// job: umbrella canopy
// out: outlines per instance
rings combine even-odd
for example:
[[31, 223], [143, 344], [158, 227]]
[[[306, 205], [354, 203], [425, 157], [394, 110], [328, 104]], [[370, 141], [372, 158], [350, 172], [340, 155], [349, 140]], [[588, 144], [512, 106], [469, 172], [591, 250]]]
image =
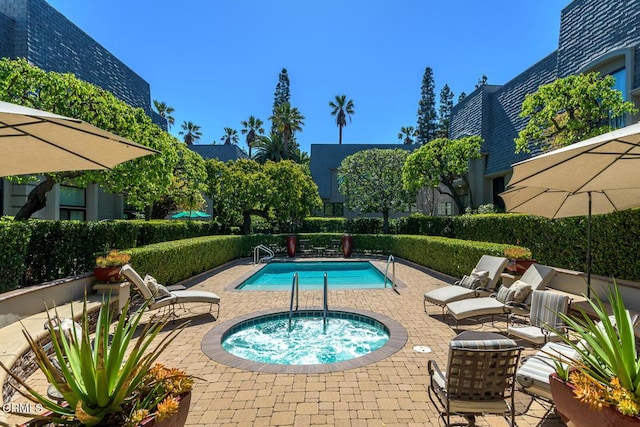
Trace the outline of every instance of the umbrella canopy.
[[80, 120], [0, 101], [0, 172], [0, 176], [7, 176], [78, 170], [92, 170], [109, 169], [121, 163], [135, 158], [157, 153], [157, 151], [108, 132]]
[[640, 123], [638, 123], [517, 163], [513, 165], [513, 174], [506, 191], [501, 194], [508, 212], [520, 212], [554, 218], [587, 215], [587, 273], [588, 293], [590, 292], [591, 258], [591, 215], [608, 213], [640, 206]]
[[171, 218], [178, 219], [192, 219], [207, 218], [212, 216], [208, 214], [197, 210], [190, 210], [188, 211], [182, 211], [175, 214], [171, 215]]

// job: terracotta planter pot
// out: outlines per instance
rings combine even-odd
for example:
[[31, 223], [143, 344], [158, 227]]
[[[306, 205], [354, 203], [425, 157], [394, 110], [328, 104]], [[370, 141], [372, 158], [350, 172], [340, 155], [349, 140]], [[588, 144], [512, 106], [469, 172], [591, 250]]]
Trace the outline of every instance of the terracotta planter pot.
[[121, 279], [120, 272], [122, 266], [114, 266], [112, 267], [94, 267], [94, 274], [98, 282], [119, 282], [124, 281]]
[[[179, 397], [179, 405], [178, 412], [171, 417], [162, 421], [158, 422], [153, 415], [142, 421], [138, 426], [151, 427], [183, 427], [186, 423], [189, 411], [191, 398], [191, 392], [187, 392]], [[42, 420], [32, 420], [20, 425], [20, 427], [48, 427], [54, 425]], [[50, 411], [41, 415], [47, 416], [52, 414]]]
[[342, 243], [343, 253], [344, 257], [350, 257], [353, 249], [353, 236], [349, 235], [344, 235], [342, 238]]
[[536, 260], [510, 260], [507, 265], [506, 269], [518, 275], [522, 275], [531, 265], [536, 263]]
[[574, 386], [558, 378], [556, 374], [551, 374], [550, 379], [551, 392], [556, 408], [557, 412], [565, 423], [570, 421], [572, 427], [590, 427], [594, 426], [603, 427], [624, 427], [631, 426], [636, 427], [640, 426], [640, 417], [626, 416], [622, 414], [615, 408], [604, 406], [600, 410], [591, 408], [588, 404], [581, 402], [573, 394]]
[[294, 257], [296, 252], [297, 240], [296, 236], [292, 235], [288, 236], [287, 237], [286, 247], [287, 249], [287, 253], [289, 257]]

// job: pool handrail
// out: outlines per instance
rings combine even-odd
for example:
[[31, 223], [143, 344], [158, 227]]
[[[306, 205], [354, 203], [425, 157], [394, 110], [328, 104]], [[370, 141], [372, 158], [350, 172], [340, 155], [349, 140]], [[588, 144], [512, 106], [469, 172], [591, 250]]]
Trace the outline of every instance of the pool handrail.
[[299, 279], [298, 274], [296, 271], [293, 276], [292, 284], [292, 288], [290, 300], [289, 321], [289, 330], [291, 330], [292, 317], [294, 300], [294, 294], [295, 296], [295, 311], [298, 311], [299, 301], [298, 297], [299, 293]]
[[328, 275], [325, 271], [324, 275], [323, 296], [323, 322], [324, 330], [326, 331], [327, 320], [328, 314]]
[[[254, 248], [253, 253], [254, 257], [253, 258], [253, 263], [255, 264], [259, 264], [259, 263], [268, 261], [274, 258], [275, 254], [273, 250], [265, 245], [264, 244], [260, 244]], [[260, 251], [266, 252], [267, 256], [261, 258], [259, 257], [260, 253]]]
[[389, 256], [386, 264], [385, 275], [384, 287], [386, 288], [388, 277], [389, 264], [391, 263], [392, 265], [392, 275], [391, 284], [393, 289], [395, 289], [396, 285], [395, 280], [395, 258], [391, 253]]

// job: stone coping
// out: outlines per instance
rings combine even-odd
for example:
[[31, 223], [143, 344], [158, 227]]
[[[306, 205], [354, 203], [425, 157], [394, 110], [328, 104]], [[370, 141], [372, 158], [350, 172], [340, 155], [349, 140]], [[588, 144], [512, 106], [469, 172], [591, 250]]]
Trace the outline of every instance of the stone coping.
[[[350, 313], [371, 318], [385, 325], [389, 332], [389, 340], [381, 348], [366, 355], [345, 361], [326, 364], [306, 365], [290, 365], [261, 363], [241, 358], [230, 353], [222, 348], [222, 340], [228, 330], [239, 323], [255, 318], [288, 312], [281, 309], [256, 312], [240, 316], [217, 325], [203, 336], [201, 348], [204, 353], [213, 360], [224, 365], [244, 370], [272, 373], [311, 374], [335, 372], [362, 367], [382, 360], [394, 354], [404, 347], [408, 339], [408, 334], [405, 328], [398, 322], [381, 314], [353, 308], [344, 308], [338, 307], [330, 309], [331, 312], [341, 312]], [[320, 307], [300, 308], [298, 311], [323, 311]]]

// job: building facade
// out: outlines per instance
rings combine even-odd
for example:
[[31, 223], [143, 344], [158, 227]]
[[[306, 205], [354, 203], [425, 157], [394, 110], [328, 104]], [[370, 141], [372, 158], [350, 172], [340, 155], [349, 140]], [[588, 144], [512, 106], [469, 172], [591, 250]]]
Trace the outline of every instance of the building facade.
[[[152, 109], [150, 87], [146, 81], [92, 38], [43, 0], [0, 0], [0, 57], [25, 58], [32, 64], [44, 70], [73, 74], [77, 77], [111, 92], [118, 98], [132, 106], [142, 108], [154, 122], [166, 130], [167, 122]], [[64, 219], [97, 220], [109, 218], [122, 218], [124, 214], [123, 202], [119, 197], [103, 193], [95, 186], [90, 186], [85, 189], [68, 186], [57, 186], [48, 195], [47, 207], [36, 213], [34, 217], [44, 219]], [[28, 185], [15, 185], [5, 180], [0, 180], [0, 214], [14, 215], [25, 202], [26, 196], [34, 186]]]
[[[640, 2], [623, 0], [573, 0], [561, 13], [561, 19], [558, 49], [545, 57], [503, 85], [489, 85], [478, 88], [453, 108], [451, 117], [450, 138], [454, 139], [468, 135], [480, 135], [484, 140], [481, 159], [472, 161], [470, 167], [470, 191], [476, 206], [490, 203], [500, 206], [504, 206], [498, 194], [503, 191], [511, 175], [511, 165], [534, 155], [525, 153], [515, 154], [514, 140], [526, 124], [526, 119], [518, 116], [526, 94], [535, 92], [539, 87], [569, 75], [593, 71], [613, 75], [616, 81], [616, 88], [622, 92], [624, 98], [640, 106]], [[639, 117], [630, 115], [620, 122], [619, 126], [635, 123]]]

